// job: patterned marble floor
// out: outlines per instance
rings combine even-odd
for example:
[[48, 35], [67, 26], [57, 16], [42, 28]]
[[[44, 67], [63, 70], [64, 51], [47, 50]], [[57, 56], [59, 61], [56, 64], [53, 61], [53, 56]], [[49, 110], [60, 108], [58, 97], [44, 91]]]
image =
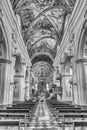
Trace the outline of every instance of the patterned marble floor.
[[36, 111], [33, 119], [31, 123], [30, 124], [29, 130], [62, 130], [62, 128], [59, 128], [58, 125], [57, 120], [56, 122], [55, 116], [54, 118], [48, 107], [47, 106], [46, 102], [44, 101], [45, 102], [40, 102]]

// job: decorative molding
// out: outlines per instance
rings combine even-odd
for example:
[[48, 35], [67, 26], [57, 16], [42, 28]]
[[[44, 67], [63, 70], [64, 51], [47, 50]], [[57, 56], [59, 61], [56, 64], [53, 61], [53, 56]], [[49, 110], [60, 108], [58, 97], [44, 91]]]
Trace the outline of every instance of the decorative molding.
[[14, 75], [14, 77], [24, 78], [24, 76], [22, 75]]
[[0, 63], [6, 63], [11, 64], [11, 61], [7, 59], [1, 58], [0, 59]]
[[87, 62], [87, 59], [85, 58], [80, 58], [82, 59], [78, 59], [74, 62], [78, 63]]

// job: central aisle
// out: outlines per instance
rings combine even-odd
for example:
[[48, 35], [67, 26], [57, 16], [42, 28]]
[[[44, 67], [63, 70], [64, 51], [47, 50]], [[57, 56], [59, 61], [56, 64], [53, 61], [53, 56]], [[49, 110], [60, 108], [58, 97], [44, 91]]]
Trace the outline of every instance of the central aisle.
[[47, 130], [45, 129], [50, 130], [60, 130], [60, 128], [58, 128], [58, 124], [55, 118], [55, 116], [54, 118], [48, 107], [47, 106], [46, 102], [45, 101], [43, 102], [39, 102], [37, 109], [35, 113], [35, 115], [31, 123], [30, 124], [29, 130], [39, 130], [37, 129], [42, 130]]

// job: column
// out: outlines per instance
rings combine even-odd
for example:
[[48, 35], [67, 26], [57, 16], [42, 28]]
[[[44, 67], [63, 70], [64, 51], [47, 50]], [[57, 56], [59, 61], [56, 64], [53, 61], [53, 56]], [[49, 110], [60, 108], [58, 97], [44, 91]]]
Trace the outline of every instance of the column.
[[3, 105], [8, 105], [9, 101], [9, 92], [10, 78], [10, 67], [11, 61], [7, 59], [1, 58], [0, 59], [0, 80], [1, 78], [0, 85], [0, 104]]
[[77, 75], [78, 83], [77, 81], [78, 89], [78, 94], [79, 104], [82, 105], [86, 105], [87, 103], [87, 73], [86, 75], [87, 67], [87, 59], [83, 58], [81, 59], [77, 59], [76, 64], [77, 62]]
[[15, 62], [16, 56], [12, 54], [11, 61], [12, 62], [11, 65], [10, 76], [10, 80], [9, 91], [9, 95], [8, 99], [9, 103], [7, 104], [12, 105], [13, 101], [13, 95], [14, 81], [15, 69], [14, 70], [15, 64]]
[[21, 86], [20, 91], [20, 101], [24, 101], [25, 97], [25, 86], [26, 88], [25, 79], [26, 68], [26, 64], [24, 59], [21, 64], [22, 64], [22, 72], [19, 78], [20, 78], [20, 88]]

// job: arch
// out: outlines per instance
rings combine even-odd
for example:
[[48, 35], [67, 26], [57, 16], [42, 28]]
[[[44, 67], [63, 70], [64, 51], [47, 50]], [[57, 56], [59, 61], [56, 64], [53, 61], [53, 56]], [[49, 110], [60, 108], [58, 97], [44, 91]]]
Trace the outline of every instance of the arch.
[[47, 55], [43, 54], [41, 54], [36, 56], [32, 59], [31, 63], [32, 61], [32, 65], [39, 61], [44, 61], [52, 65], [53, 64], [53, 60]]
[[36, 44], [41, 41], [45, 39], [51, 38], [49, 39], [56, 39], [54, 37], [50, 36], [45, 36], [40, 38], [32, 44], [32, 49], [34, 45], [35, 47], [35, 43]]

